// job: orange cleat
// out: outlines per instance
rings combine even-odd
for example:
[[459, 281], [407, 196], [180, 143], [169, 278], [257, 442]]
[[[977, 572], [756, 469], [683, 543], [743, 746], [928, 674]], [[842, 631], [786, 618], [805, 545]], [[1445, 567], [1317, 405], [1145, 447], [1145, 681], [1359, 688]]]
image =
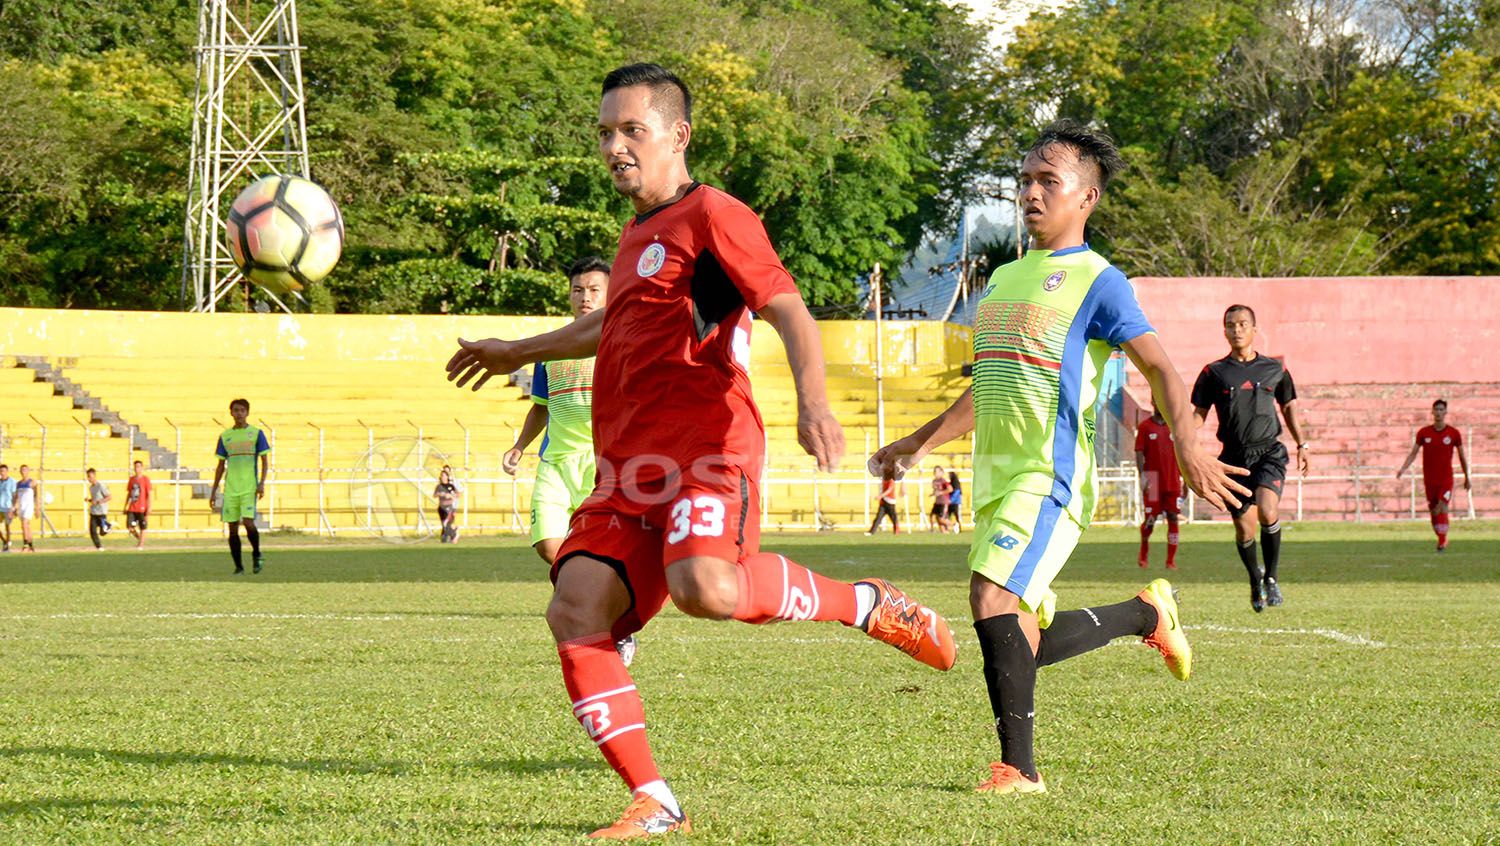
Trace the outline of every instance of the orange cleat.
[[917, 602], [882, 578], [859, 582], [874, 587], [877, 593], [876, 602], [865, 623], [864, 630], [871, 637], [891, 645], [921, 662], [937, 669], [946, 671], [952, 668], [956, 659], [956, 646], [951, 630], [942, 617], [931, 609]]
[[1046, 792], [1046, 787], [1039, 774], [1035, 780], [1029, 779], [1013, 766], [1002, 762], [995, 762], [990, 765], [992, 773], [990, 778], [976, 788], [977, 792], [1000, 795], [1009, 794], [1038, 794]]
[[591, 839], [617, 840], [636, 839], [675, 833], [691, 834], [691, 823], [684, 814], [674, 814], [658, 801], [647, 794], [641, 793], [636, 795], [619, 819], [611, 825], [593, 832], [587, 836]]
[[1166, 579], [1155, 579], [1136, 597], [1156, 609], [1158, 616], [1158, 623], [1152, 634], [1142, 639], [1144, 643], [1157, 649], [1162, 655], [1170, 672], [1179, 680], [1187, 680], [1191, 672], [1192, 652], [1180, 621], [1174, 590]]

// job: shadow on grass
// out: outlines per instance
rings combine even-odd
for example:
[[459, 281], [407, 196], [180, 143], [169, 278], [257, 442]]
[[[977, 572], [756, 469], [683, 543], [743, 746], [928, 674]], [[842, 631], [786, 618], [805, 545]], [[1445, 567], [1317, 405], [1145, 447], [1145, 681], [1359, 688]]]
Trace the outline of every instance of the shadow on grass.
[[54, 797], [19, 801], [0, 802], [0, 817], [33, 815], [61, 811], [70, 815], [112, 809], [142, 810], [174, 808], [181, 803], [121, 799], [99, 799]]
[[473, 762], [471, 766], [481, 771], [523, 776], [538, 775], [562, 771], [591, 770], [601, 770], [606, 768], [605, 762], [597, 757], [579, 757], [546, 759], [521, 757], [523, 758], [482, 760]]
[[[168, 552], [146, 555], [51, 554], [0, 559], [0, 584], [75, 582], [167, 582], [222, 583], [252, 589], [290, 583], [386, 583], [390, 584], [491, 583], [498, 599], [514, 584], [547, 585], [548, 572], [528, 547], [492, 546], [459, 551], [414, 546], [268, 549], [268, 568], [262, 575], [233, 576], [223, 551]], [[1281, 571], [1285, 580], [1322, 583], [1393, 582], [1456, 583], [1497, 581], [1492, 562], [1500, 559], [1500, 541], [1479, 537], [1466, 541], [1460, 536], [1448, 553], [1436, 556], [1431, 541], [1416, 530], [1399, 535], [1373, 528], [1369, 535], [1331, 537], [1331, 529], [1297, 527], [1283, 538]], [[867, 539], [848, 532], [819, 536], [766, 534], [762, 545], [830, 576], [846, 580], [878, 576], [904, 581], [967, 583], [969, 535]], [[1162, 573], [1165, 531], [1156, 532], [1152, 569], [1143, 572], [1135, 565], [1139, 541], [1112, 539], [1130, 536], [1121, 530], [1099, 529], [1092, 540], [1077, 547], [1062, 578], [1136, 584]], [[1216, 582], [1239, 579], [1243, 572], [1228, 525], [1221, 530], [1200, 530], [1183, 542], [1173, 582]]]
[[155, 766], [198, 765], [260, 767], [319, 773], [400, 775], [413, 769], [405, 762], [366, 762], [337, 759], [284, 759], [261, 756], [214, 753], [168, 752], [148, 752], [63, 746], [0, 747], [0, 758], [29, 757], [33, 756], [67, 758], [83, 761]]
[[[413, 765], [400, 761], [359, 761], [331, 758], [292, 759], [220, 753], [154, 752], [63, 746], [0, 747], [0, 758], [41, 757], [64, 758], [92, 762], [168, 767], [182, 765], [197, 765], [274, 768], [294, 771], [346, 775], [402, 775], [414, 771]], [[601, 758], [578, 756], [563, 758], [538, 758], [482, 759], [457, 765], [461, 768], [520, 776], [531, 776], [563, 771], [598, 770], [606, 768]]]

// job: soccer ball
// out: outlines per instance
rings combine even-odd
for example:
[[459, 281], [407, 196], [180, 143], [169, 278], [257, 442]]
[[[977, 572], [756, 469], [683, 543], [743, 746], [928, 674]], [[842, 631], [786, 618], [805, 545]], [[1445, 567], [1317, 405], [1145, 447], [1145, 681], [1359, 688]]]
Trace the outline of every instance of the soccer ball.
[[333, 269], [341, 254], [344, 236], [343, 221], [337, 206], [325, 190], [315, 183], [294, 175], [272, 175], [260, 179], [244, 189], [232, 203], [227, 223], [228, 244], [234, 261], [247, 278], [274, 294], [296, 292], [323, 278]]

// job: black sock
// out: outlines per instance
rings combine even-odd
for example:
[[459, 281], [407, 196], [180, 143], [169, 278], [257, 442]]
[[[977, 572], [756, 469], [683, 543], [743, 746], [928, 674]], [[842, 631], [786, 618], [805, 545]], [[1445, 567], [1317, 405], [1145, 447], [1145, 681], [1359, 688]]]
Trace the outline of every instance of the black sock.
[[1264, 572], [1260, 567], [1257, 561], [1257, 545], [1254, 539], [1238, 543], [1238, 553], [1247, 571], [1252, 585], [1258, 584], [1264, 577]]
[[1038, 667], [1050, 665], [1106, 645], [1114, 638], [1133, 635], [1143, 637], [1150, 635], [1156, 627], [1158, 615], [1153, 607], [1137, 597], [1121, 603], [1095, 608], [1088, 608], [1056, 613], [1048, 628], [1042, 630], [1036, 661]]
[[1034, 760], [1034, 693], [1037, 663], [1015, 613], [978, 620], [974, 623], [983, 657], [983, 671], [1002, 751], [1002, 761], [1013, 766], [1028, 778], [1035, 780], [1037, 776]]
[[228, 538], [230, 552], [234, 563], [237, 570], [242, 569], [242, 564], [241, 541], [238, 532], [232, 530]]
[[1281, 528], [1278, 519], [1277, 523], [1261, 527], [1260, 542], [1263, 552], [1266, 578], [1271, 581], [1276, 581], [1279, 562], [1279, 553], [1281, 541]]
[[245, 526], [246, 534], [251, 544], [253, 557], [260, 558], [260, 540], [258, 530], [255, 526]]

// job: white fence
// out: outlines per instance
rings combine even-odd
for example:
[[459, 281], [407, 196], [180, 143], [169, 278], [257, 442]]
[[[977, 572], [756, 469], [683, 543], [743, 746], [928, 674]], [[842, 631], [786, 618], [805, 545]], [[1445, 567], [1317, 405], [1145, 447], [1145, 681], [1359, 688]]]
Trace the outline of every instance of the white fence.
[[[465, 490], [456, 517], [460, 530], [490, 533], [523, 533], [528, 530], [534, 456], [515, 478], [500, 472], [500, 458], [515, 436], [507, 427], [487, 426], [482, 444], [462, 423], [462, 449], [453, 437], [450, 456], [416, 424], [403, 435], [367, 429], [357, 435], [358, 455], [326, 455], [323, 430], [309, 424], [278, 431], [262, 422], [273, 448], [266, 496], [259, 506], [266, 525], [324, 536], [420, 539], [437, 532], [436, 502], [431, 495], [440, 468], [451, 463], [457, 483]], [[134, 438], [102, 438], [82, 426], [49, 430], [39, 424], [23, 431], [0, 425], [0, 460], [9, 464], [13, 477], [24, 462], [42, 471], [41, 531], [52, 534], [86, 535], [85, 467], [94, 466], [114, 494], [110, 513], [123, 515], [129, 463], [133, 457]], [[870, 432], [850, 432], [850, 454], [839, 471], [819, 475], [809, 465], [766, 467], [760, 486], [763, 530], [866, 530], [874, 517], [880, 483], [863, 471], [863, 458], [878, 445]], [[1283, 515], [1295, 519], [1384, 520], [1424, 518], [1426, 506], [1417, 477], [1394, 480], [1394, 467], [1359, 467], [1344, 473], [1288, 478], [1283, 500]], [[223, 529], [207, 518], [202, 495], [211, 481], [178, 467], [150, 470], [154, 487], [151, 530], [174, 535], [215, 535]], [[1131, 524], [1143, 519], [1139, 477], [1133, 465], [1099, 468], [1096, 524]], [[903, 529], [926, 530], [930, 525], [930, 478], [937, 461], [930, 457], [900, 484], [897, 509]], [[1474, 468], [1475, 494], [1485, 490], [1486, 502], [1500, 501], [1500, 473]], [[301, 452], [315, 466], [293, 467], [276, 462], [277, 442], [289, 447], [297, 438]], [[961, 467], [957, 471], [964, 490], [961, 525], [973, 523], [972, 474]], [[1189, 495], [1183, 509], [1188, 521], [1226, 519]], [[1452, 508], [1456, 516], [1477, 517], [1474, 499], [1459, 488]], [[47, 517], [69, 512], [80, 516], [58, 531]], [[45, 466], [46, 458], [64, 454], [83, 466]], [[182, 455], [181, 431], [168, 420], [174, 431], [172, 446]], [[29, 447], [14, 449], [10, 435], [18, 435]], [[63, 453], [58, 445], [76, 438]]]

